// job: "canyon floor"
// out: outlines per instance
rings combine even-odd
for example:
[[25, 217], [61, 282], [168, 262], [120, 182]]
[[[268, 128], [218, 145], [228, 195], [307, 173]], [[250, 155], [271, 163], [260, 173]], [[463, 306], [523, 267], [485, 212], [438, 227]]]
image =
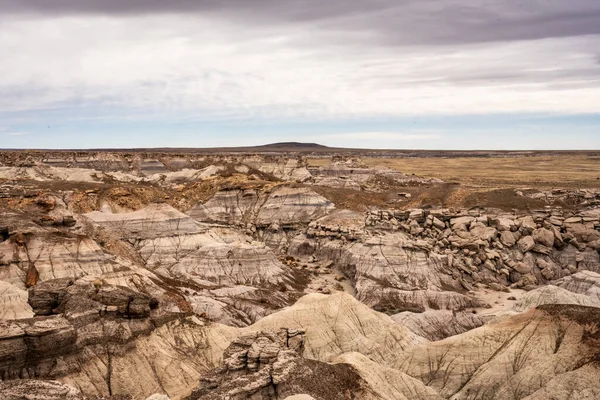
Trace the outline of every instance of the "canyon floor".
[[339, 149], [310, 144], [285, 143], [254, 148], [48, 151], [40, 150], [0, 150], [0, 398], [9, 400], [350, 399], [600, 399], [600, 152], [443, 152]]

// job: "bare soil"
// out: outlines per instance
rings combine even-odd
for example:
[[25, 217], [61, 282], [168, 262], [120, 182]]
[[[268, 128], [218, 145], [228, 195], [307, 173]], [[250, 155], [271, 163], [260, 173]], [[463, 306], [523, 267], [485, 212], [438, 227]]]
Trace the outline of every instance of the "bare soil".
[[488, 188], [512, 187], [517, 188], [529, 187], [538, 188], [600, 188], [600, 157], [584, 155], [566, 155], [559, 154], [547, 156], [511, 157], [416, 158], [366, 158], [362, 161], [367, 165], [374, 167], [388, 167], [409, 174], [414, 174], [425, 177], [435, 177], [447, 182], [459, 183], [465, 186]]

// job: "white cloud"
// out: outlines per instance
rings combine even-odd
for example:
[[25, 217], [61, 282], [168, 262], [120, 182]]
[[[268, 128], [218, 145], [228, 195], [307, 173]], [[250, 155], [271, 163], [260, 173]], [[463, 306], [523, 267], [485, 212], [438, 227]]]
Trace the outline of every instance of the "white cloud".
[[29, 133], [25, 132], [9, 132], [5, 133], [6, 135], [13, 136], [19, 136], [26, 135]]
[[587, 37], [443, 47], [363, 47], [332, 45], [320, 40], [319, 32], [306, 25], [273, 26], [268, 28], [251, 28], [211, 17], [163, 15], [159, 17], [117, 18], [82, 16], [75, 18], [18, 20], [6, 21], [0, 26], [0, 54], [7, 55], [0, 60], [0, 111], [12, 111], [92, 105], [98, 109], [115, 106], [143, 115], [182, 114], [210, 119], [269, 118], [334, 118], [419, 115], [449, 115], [503, 113], [600, 113], [600, 67], [590, 49], [599, 37]]

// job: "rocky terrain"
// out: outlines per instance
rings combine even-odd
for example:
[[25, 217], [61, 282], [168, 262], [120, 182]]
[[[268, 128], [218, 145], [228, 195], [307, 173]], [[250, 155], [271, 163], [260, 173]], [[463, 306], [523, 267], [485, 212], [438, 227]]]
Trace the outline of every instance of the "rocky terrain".
[[[236, 399], [600, 399], [600, 191], [597, 187], [565, 188], [502, 187], [494, 188], [452, 187], [438, 178], [410, 174], [362, 160], [356, 152], [329, 155], [318, 147], [318, 166], [302, 152], [290, 154], [270, 148], [268, 152], [54, 151], [0, 151], [0, 398], [13, 400], [104, 399], [121, 400]], [[472, 193], [461, 201], [460, 190]]]

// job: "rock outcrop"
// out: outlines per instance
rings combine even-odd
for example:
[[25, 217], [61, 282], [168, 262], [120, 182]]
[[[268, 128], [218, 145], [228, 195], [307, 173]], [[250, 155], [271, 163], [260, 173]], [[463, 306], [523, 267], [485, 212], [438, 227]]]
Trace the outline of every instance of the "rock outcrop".
[[312, 294], [302, 297], [294, 306], [265, 317], [243, 331], [251, 332], [276, 330], [282, 327], [306, 331], [303, 355], [308, 358], [323, 361], [330, 361], [337, 356], [347, 352], [359, 352], [378, 362], [386, 362], [395, 358], [406, 349], [426, 341], [406, 328], [394, 322], [389, 316], [374, 311], [351, 296], [340, 292], [332, 295]]
[[188, 216], [166, 205], [161, 205], [130, 213], [89, 213], [86, 217], [130, 243], [143, 262], [144, 266], [172, 286], [178, 287], [195, 313], [210, 319], [234, 325], [246, 325], [282, 306], [289, 304], [298, 297], [293, 293], [305, 283], [302, 274], [290, 269], [281, 263], [270, 248], [233, 229], [199, 224]]
[[582, 271], [577, 273], [563, 278], [552, 283], [555, 285], [574, 293], [588, 296], [593, 299], [600, 300], [600, 274], [590, 271]]
[[[27, 379], [50, 379], [59, 380], [79, 390], [84, 396], [108, 396], [112, 395], [131, 396], [135, 399], [143, 399], [154, 393], [162, 393], [177, 398], [190, 393], [197, 384], [200, 375], [218, 365], [223, 350], [237, 334], [234, 328], [221, 325], [207, 326], [198, 319], [180, 314], [166, 312], [160, 308], [157, 300], [127, 288], [100, 283], [73, 282], [63, 279], [43, 283], [30, 290], [30, 303], [38, 315], [34, 318], [0, 322], [0, 376], [2, 380]], [[191, 349], [206, 349], [199, 352]]]
[[547, 304], [569, 304], [593, 307], [600, 307], [600, 299], [589, 296], [588, 295], [575, 293], [558, 286], [550, 285], [538, 288], [527, 293], [519, 299], [512, 308], [513, 311], [522, 312], [532, 308]]
[[441, 183], [441, 180], [434, 178], [424, 178], [413, 175], [408, 175], [392, 169], [384, 168], [373, 168], [367, 167], [356, 161], [351, 160], [334, 162], [326, 166], [314, 167], [309, 168], [310, 173], [314, 178], [314, 184], [320, 186], [324, 186], [340, 188], [346, 188], [362, 190], [378, 190], [378, 180], [391, 181], [397, 184], [418, 184]]
[[0, 281], [0, 320], [20, 319], [33, 317], [33, 313], [31, 307], [27, 302], [27, 291], [18, 288], [7, 282]]
[[600, 355], [597, 338], [600, 316], [600, 309], [570, 305], [544, 305], [535, 310], [500, 320], [474, 330], [436, 342], [417, 346], [403, 353], [393, 366], [420, 380], [436, 390], [443, 398], [458, 399], [532, 399], [555, 398], [559, 399], [580, 398], [593, 398], [600, 395], [600, 382], [593, 378], [600, 372], [597, 360]]
[[243, 336], [233, 341], [224, 354], [223, 367], [202, 378], [200, 387], [187, 400], [238, 398], [251, 398], [272, 399], [283, 398], [300, 393], [311, 395], [315, 398], [330, 399], [346, 399], [349, 394], [364, 398], [364, 383], [355, 369], [346, 364], [330, 364], [302, 358], [303, 334], [299, 331], [283, 329], [275, 333], [261, 332]]
[[190, 210], [189, 215], [196, 220], [202, 222], [217, 222], [232, 225], [252, 225], [262, 227], [266, 227], [276, 224], [280, 226], [294, 226], [308, 223], [334, 209], [333, 203], [309, 189], [304, 187], [278, 186], [269, 191], [259, 191], [255, 189], [224, 191], [219, 192], [205, 204], [199, 204]]
[[[0, 382], [0, 397], [5, 400], [86, 400], [80, 391], [68, 385], [63, 384], [57, 381], [27, 380], [19, 380], [17, 381], [8, 381]], [[117, 400], [116, 398], [108, 399], [106, 400]]]
[[416, 334], [433, 341], [440, 340], [452, 336], [458, 335], [481, 326], [485, 324], [489, 318], [467, 312], [456, 312], [445, 310], [430, 310], [422, 313], [404, 312], [393, 315], [392, 319], [399, 324], [406, 327]]

